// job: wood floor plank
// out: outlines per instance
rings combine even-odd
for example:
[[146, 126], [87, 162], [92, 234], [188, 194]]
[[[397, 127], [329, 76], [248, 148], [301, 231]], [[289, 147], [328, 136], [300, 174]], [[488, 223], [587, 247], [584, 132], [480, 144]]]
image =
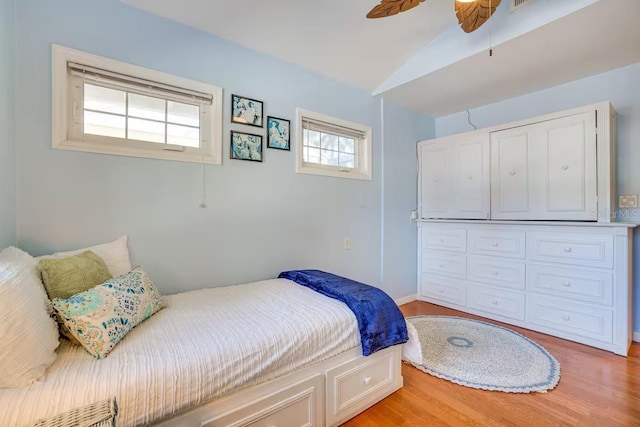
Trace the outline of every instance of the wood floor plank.
[[404, 387], [368, 410], [343, 425], [347, 427], [404, 427], [437, 426], [456, 427], [460, 426], [521, 427], [573, 426], [586, 427], [640, 427], [640, 344], [634, 343], [627, 358], [608, 352], [532, 331], [504, 324], [431, 304], [416, 301], [400, 307], [406, 316], [427, 315], [449, 315], [483, 320], [513, 329], [545, 347], [561, 363], [561, 379], [557, 388], [546, 393], [516, 394], [478, 390], [460, 386], [427, 374], [407, 364], [403, 364]]

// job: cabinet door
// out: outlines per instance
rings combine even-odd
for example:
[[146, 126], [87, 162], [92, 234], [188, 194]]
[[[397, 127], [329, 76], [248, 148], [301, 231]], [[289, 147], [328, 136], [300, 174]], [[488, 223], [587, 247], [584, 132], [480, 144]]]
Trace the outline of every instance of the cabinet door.
[[537, 167], [538, 173], [538, 219], [563, 220], [597, 220], [596, 132], [595, 113], [589, 112], [538, 123], [536, 132], [538, 157]]
[[532, 178], [536, 172], [530, 169], [536, 165], [532, 158], [535, 154], [535, 143], [536, 125], [529, 125], [491, 133], [491, 219], [536, 219], [536, 193]]
[[463, 136], [452, 146], [453, 162], [452, 168], [453, 176], [453, 184], [451, 202], [449, 213], [451, 217], [462, 219], [487, 219], [489, 215], [490, 196], [489, 149], [489, 138], [488, 133]]
[[430, 143], [421, 146], [420, 152], [421, 216], [423, 218], [447, 218], [448, 200], [448, 192], [450, 188], [450, 175], [448, 166], [450, 146], [443, 141]]

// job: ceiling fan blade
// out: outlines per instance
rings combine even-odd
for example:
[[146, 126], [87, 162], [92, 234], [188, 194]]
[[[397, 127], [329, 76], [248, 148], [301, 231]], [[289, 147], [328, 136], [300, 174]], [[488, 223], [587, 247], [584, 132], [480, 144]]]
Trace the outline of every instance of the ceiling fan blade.
[[381, 0], [381, 3], [375, 6], [366, 16], [368, 18], [380, 18], [395, 15], [401, 12], [404, 12], [413, 8], [421, 3], [426, 0]]
[[477, 0], [473, 2], [463, 2], [456, 0], [455, 5], [456, 14], [460, 25], [466, 33], [471, 33], [479, 28], [492, 16], [496, 9], [500, 4], [502, 0]]

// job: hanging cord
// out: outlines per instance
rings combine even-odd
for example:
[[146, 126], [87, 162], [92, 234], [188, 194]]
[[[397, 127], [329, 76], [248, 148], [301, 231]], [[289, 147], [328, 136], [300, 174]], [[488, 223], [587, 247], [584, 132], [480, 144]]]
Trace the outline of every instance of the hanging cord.
[[467, 113], [467, 115], [468, 123], [475, 129], [473, 130], [477, 130], [477, 126], [471, 122], [471, 118], [469, 109], [467, 109], [466, 111]]
[[490, 0], [489, 3], [490, 7], [489, 26], [489, 56], [491, 57], [493, 56], [492, 39], [492, 34], [493, 26], [491, 20], [493, 14], [491, 12], [493, 11], [492, 4], [492, 0]]
[[201, 202], [199, 206], [199, 207], [203, 209], [206, 208], [206, 179], [205, 168], [204, 155], [202, 155], [201, 166], [202, 188], [202, 195]]

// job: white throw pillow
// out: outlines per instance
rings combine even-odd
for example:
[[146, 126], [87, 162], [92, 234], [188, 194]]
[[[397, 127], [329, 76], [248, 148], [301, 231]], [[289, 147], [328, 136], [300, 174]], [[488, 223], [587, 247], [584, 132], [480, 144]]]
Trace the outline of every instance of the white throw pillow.
[[51, 255], [40, 256], [36, 259], [55, 259], [68, 257], [77, 255], [90, 250], [103, 259], [109, 271], [114, 278], [128, 273], [132, 270], [127, 243], [127, 236], [122, 236], [112, 242], [66, 252], [58, 252]]
[[59, 346], [58, 326], [55, 320], [50, 317], [47, 307], [49, 302], [37, 272], [37, 262], [32, 256], [14, 247], [10, 247], [0, 252], [0, 337], [2, 341], [0, 348], [0, 388], [9, 388], [26, 386], [43, 378], [46, 370], [54, 361], [56, 357], [55, 349]]

